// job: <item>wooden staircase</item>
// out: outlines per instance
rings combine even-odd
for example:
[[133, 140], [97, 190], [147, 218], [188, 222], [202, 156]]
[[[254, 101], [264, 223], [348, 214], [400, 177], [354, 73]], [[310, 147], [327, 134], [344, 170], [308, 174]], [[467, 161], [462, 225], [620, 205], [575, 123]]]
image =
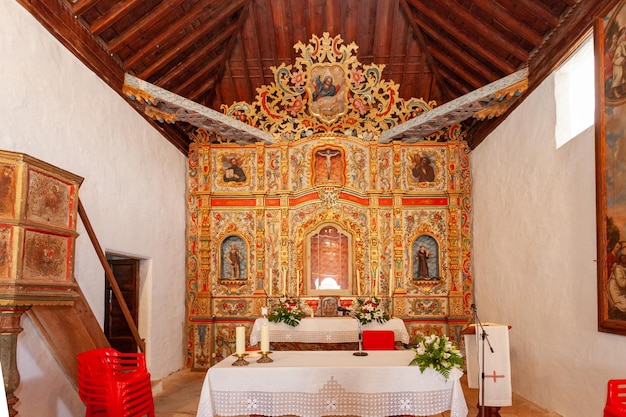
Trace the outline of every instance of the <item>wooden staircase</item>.
[[75, 388], [78, 389], [78, 372], [77, 355], [85, 351], [110, 346], [100, 325], [85, 298], [83, 293], [78, 289], [80, 296], [72, 306], [34, 305], [26, 313], [40, 333], [59, 364]]

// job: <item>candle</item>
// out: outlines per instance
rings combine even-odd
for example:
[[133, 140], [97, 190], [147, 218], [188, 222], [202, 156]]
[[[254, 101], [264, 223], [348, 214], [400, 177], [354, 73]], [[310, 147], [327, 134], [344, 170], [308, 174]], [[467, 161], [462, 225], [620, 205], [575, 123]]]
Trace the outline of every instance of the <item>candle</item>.
[[264, 324], [262, 325], [261, 336], [261, 352], [269, 352], [269, 328], [268, 324]]
[[283, 268], [282, 273], [283, 271], [282, 288], [282, 295], [286, 295], [286, 277], [287, 269], [285, 268]]
[[236, 329], [236, 354], [239, 355], [243, 355], [245, 352], [245, 327], [239, 325]]
[[357, 269], [356, 273], [357, 277], [357, 294], [360, 298], [361, 294], [361, 284], [360, 275], [360, 271]]

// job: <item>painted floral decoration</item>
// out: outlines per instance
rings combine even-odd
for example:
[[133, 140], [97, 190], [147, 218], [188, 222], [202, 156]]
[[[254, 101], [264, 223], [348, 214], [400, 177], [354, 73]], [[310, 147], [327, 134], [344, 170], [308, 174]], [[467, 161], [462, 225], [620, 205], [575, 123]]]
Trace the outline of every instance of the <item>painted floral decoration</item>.
[[277, 306], [272, 309], [268, 317], [268, 321], [276, 323], [283, 322], [291, 326], [297, 326], [304, 315], [301, 309], [299, 308], [297, 300], [285, 297], [281, 297]]
[[371, 297], [369, 298], [356, 300], [357, 304], [353, 311], [353, 316], [358, 319], [361, 324], [366, 324], [375, 321], [379, 323], [384, 323], [388, 321], [390, 317], [381, 307], [380, 300], [376, 297]]
[[449, 340], [447, 336], [439, 336], [432, 334], [425, 337], [421, 337], [417, 339], [416, 354], [414, 358], [408, 365], [418, 365], [422, 373], [426, 368], [431, 368], [439, 372], [447, 379], [448, 379], [452, 370], [457, 369], [460, 371], [463, 363], [462, 355], [458, 348]]

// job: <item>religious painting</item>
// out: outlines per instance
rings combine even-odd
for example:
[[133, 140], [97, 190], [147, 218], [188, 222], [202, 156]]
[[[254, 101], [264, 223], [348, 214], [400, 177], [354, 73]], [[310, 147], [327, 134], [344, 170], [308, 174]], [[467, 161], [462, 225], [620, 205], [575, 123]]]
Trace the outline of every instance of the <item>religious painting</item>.
[[408, 167], [409, 169], [409, 182], [423, 187], [428, 186], [432, 183], [436, 182], [438, 169], [436, 163], [438, 154], [425, 151], [421, 151], [407, 155], [410, 162]]
[[312, 159], [313, 161], [311, 165], [313, 172], [312, 176], [313, 180], [313, 185], [339, 185], [343, 186], [345, 182], [345, 161], [343, 149], [332, 147], [314, 148]]
[[596, 167], [598, 267], [598, 327], [599, 331], [626, 335], [626, 166], [623, 162], [626, 157], [626, 3], [622, 1], [609, 15], [597, 20], [594, 32], [597, 64], [596, 69]]
[[222, 153], [217, 157], [221, 164], [221, 169], [218, 175], [218, 184], [226, 186], [236, 186], [234, 187], [244, 186], [249, 184], [249, 169], [248, 167], [249, 155], [246, 155], [234, 152], [228, 152], [226, 153]]
[[310, 99], [310, 112], [324, 122], [330, 123], [339, 118], [346, 111], [347, 93], [348, 91], [344, 69], [338, 65], [319, 64], [313, 67], [310, 73], [310, 80], [307, 86]]
[[440, 280], [439, 267], [439, 246], [437, 241], [432, 236], [423, 234], [417, 237], [412, 245], [412, 279], [420, 281]]
[[230, 235], [223, 239], [220, 245], [220, 259], [219, 276], [221, 280], [236, 281], [243, 281], [247, 280], [248, 270], [248, 246], [246, 242], [241, 236], [235, 235]]
[[43, 279], [58, 282], [64, 282], [69, 280], [69, 264], [68, 255], [70, 252], [70, 237], [57, 235], [50, 233], [46, 233], [30, 230], [26, 230], [25, 236], [24, 253], [23, 276], [26, 279]]
[[73, 197], [73, 187], [70, 185], [50, 176], [35, 170], [29, 170], [29, 186], [27, 204], [27, 219], [61, 227], [71, 227], [71, 200]]

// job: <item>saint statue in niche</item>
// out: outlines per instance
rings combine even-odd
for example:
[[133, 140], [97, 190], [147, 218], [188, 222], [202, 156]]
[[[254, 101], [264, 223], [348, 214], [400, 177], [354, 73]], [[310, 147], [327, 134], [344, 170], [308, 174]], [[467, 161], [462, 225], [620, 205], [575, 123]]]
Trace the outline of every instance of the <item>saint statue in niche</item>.
[[440, 279], [439, 274], [438, 243], [432, 236], [426, 235], [420, 235], [414, 242], [412, 246], [414, 255], [413, 270], [413, 276], [415, 280], [436, 280]]
[[221, 246], [221, 266], [220, 277], [224, 280], [245, 280], [247, 275], [247, 247], [245, 241], [239, 236], [233, 235], [223, 239]]
[[331, 184], [343, 185], [344, 181], [344, 162], [342, 150], [331, 148], [315, 149], [313, 160], [313, 181], [314, 185]]

